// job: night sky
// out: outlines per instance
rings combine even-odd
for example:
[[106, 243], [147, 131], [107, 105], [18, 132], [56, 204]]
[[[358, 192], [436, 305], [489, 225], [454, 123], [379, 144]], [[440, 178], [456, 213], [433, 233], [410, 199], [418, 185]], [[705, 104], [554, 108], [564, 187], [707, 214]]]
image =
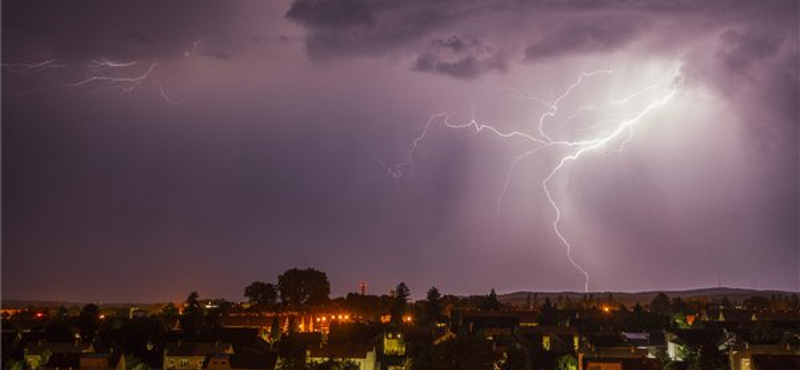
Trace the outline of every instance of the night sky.
[[584, 277], [570, 262], [552, 224], [555, 215], [541, 183], [572, 147], [549, 147], [514, 162], [538, 145], [522, 137], [502, 138], [487, 130], [447, 127], [475, 121], [506, 132], [519, 131], [540, 139], [539, 120], [583, 73], [610, 70], [584, 76], [542, 126], [555, 141], [589, 140], [606, 134], [670, 92], [672, 98], [641, 117], [626, 133], [564, 165], [548, 183], [561, 214], [560, 230], [572, 245], [571, 257], [590, 274], [591, 291], [682, 289], [721, 285], [750, 288], [800, 290], [798, 111], [798, 1], [453, 0], [85, 1], [16, 1], [2, 3], [2, 298], [113, 302], [182, 300], [194, 289], [202, 296], [241, 300], [244, 286], [255, 280], [275, 281], [278, 274], [292, 267], [313, 267], [328, 273], [334, 296], [357, 290], [359, 281], [366, 281], [370, 293], [384, 293], [403, 280], [418, 298], [432, 285], [447, 293], [584, 290]]

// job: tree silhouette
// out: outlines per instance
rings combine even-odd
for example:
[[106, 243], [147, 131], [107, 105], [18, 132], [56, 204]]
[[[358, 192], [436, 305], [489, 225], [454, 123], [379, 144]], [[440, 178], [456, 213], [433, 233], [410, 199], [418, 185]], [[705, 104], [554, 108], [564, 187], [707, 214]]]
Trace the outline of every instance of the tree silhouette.
[[330, 300], [330, 284], [325, 273], [312, 268], [302, 269], [293, 268], [285, 272], [278, 277], [278, 290], [280, 295], [281, 301], [285, 306], [296, 309], [304, 309], [310, 305], [318, 305], [326, 303]]
[[81, 337], [84, 341], [91, 342], [94, 338], [99, 327], [100, 319], [100, 315], [98, 306], [92, 303], [91, 303], [84, 306], [79, 315], [79, 332]]
[[244, 288], [244, 295], [250, 303], [265, 305], [269, 307], [273, 307], [276, 305], [278, 297], [278, 292], [276, 286], [271, 283], [267, 283], [260, 281], [256, 281]]
[[437, 322], [441, 316], [442, 312], [441, 305], [441, 295], [436, 287], [431, 287], [427, 293], [425, 305], [425, 318], [429, 325], [433, 325]]
[[402, 321], [402, 316], [406, 313], [408, 299], [410, 295], [410, 290], [404, 282], [400, 282], [396, 287], [390, 312], [393, 322], [397, 323]]
[[502, 304], [498, 299], [494, 288], [492, 288], [489, 294], [486, 298], [481, 305], [481, 310], [493, 311], [497, 311], [502, 309]]
[[192, 291], [188, 296], [184, 304], [184, 309], [180, 319], [180, 324], [183, 336], [187, 339], [197, 339], [199, 336], [203, 320], [203, 312], [199, 300], [199, 295], [196, 291]]

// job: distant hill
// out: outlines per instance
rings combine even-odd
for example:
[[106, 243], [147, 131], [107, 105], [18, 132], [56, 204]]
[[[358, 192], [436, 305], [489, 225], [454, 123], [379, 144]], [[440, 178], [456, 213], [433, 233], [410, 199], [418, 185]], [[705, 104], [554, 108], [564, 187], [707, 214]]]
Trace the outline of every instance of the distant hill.
[[[605, 302], [611, 293], [615, 302], [620, 302], [630, 307], [638, 302], [643, 305], [649, 304], [660, 291], [633, 292], [592, 292], [588, 293], [566, 292], [534, 292], [522, 291], [498, 295], [498, 299], [503, 303], [518, 306], [523, 306], [527, 304], [528, 295], [535, 296], [540, 305], [547, 297], [552, 302], [556, 302], [559, 296], [568, 297], [574, 302], [579, 302], [586, 296], [590, 295], [595, 299]], [[671, 298], [679, 297], [685, 300], [690, 299], [720, 300], [726, 297], [732, 302], [739, 303], [753, 296], [761, 296], [768, 298], [772, 295], [788, 295], [799, 294], [795, 292], [770, 290], [758, 290], [722, 287], [720, 288], [708, 288], [678, 291], [662, 291]]]

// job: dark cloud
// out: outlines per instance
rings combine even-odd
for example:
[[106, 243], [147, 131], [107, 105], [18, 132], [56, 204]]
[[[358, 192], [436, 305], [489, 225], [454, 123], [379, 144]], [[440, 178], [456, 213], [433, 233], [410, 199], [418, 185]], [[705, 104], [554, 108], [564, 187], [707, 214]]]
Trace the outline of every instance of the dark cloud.
[[567, 54], [602, 52], [610, 52], [623, 47], [634, 41], [640, 34], [640, 28], [644, 21], [632, 16], [617, 16], [602, 15], [590, 18], [578, 18], [559, 25], [553, 31], [546, 31], [541, 40], [525, 49], [525, 58], [530, 61]]
[[432, 41], [432, 48], [418, 56], [413, 67], [414, 70], [444, 75], [462, 79], [472, 79], [491, 71], [505, 71], [507, 67], [507, 61], [505, 55], [495, 48], [484, 45], [477, 40], [465, 41], [458, 37], [454, 36], [449, 38]]
[[310, 27], [333, 28], [360, 27], [369, 27], [375, 25], [374, 3], [366, 0], [307, 0], [294, 2], [286, 14], [287, 17]]
[[[476, 35], [502, 52], [505, 59], [533, 61], [565, 55], [592, 53], [606, 53], [631, 47], [642, 37], [648, 38], [651, 45], [674, 45], [684, 39], [719, 30], [727, 24], [739, 22], [753, 12], [765, 17], [784, 15], [789, 1], [779, 1], [774, 6], [761, 7], [729, 0], [697, 2], [675, 0], [630, 2], [624, 1], [515, 1], [511, 0], [493, 1], [474, 0], [454, 1], [408, 0], [399, 2], [380, 0], [295, 0], [284, 16], [306, 28], [305, 46], [308, 56], [315, 62], [353, 56], [382, 56], [413, 55], [416, 60], [414, 69], [460, 78], [497, 69], [481, 67], [480, 58], [465, 57], [459, 60], [444, 60], [430, 49], [431, 42], [454, 51], [467, 46], [462, 39], [448, 39], [448, 34]], [[681, 25], [673, 30], [675, 22]], [[660, 27], [668, 28], [653, 32]]]
[[393, 2], [370, 0], [351, 1], [347, 0], [300, 0], [294, 2], [286, 14], [287, 18], [303, 25], [309, 30], [306, 40], [307, 53], [314, 60], [322, 60], [339, 57], [357, 55], [372, 55], [392, 52], [418, 41], [432, 31], [447, 24], [453, 17], [452, 11], [439, 5], [418, 0], [403, 2]]

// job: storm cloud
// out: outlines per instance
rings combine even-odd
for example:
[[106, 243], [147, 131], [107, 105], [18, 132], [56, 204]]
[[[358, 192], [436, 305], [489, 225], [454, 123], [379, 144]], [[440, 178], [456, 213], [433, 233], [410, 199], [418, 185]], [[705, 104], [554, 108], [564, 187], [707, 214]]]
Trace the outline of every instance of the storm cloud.
[[[8, 1], [3, 3], [3, 294], [10, 298], [116, 301], [181, 300], [193, 289], [206, 296], [240, 299], [243, 286], [255, 280], [268, 281], [290, 267], [315, 267], [329, 273], [334, 294], [345, 294], [367, 280], [371, 293], [382, 293], [404, 280], [417, 298], [432, 285], [447, 293], [505, 292], [518, 289], [581, 290], [584, 284], [552, 229], [553, 213], [541, 184], [568, 149], [547, 149], [514, 161], [537, 146], [529, 140], [500, 138], [486, 130], [446, 127], [478, 122], [539, 137], [539, 123], [555, 139], [589, 139], [604, 133], [672, 90], [674, 98], [645, 116], [621, 149], [618, 141], [570, 163], [551, 180], [552, 194], [561, 207], [563, 232], [573, 244], [572, 256], [592, 275], [591, 290], [681, 289], [721, 283], [735, 287], [800, 289], [798, 171], [798, 5], [796, 1], [582, 0], [563, 1], [477, 0], [278, 0], [265, 2], [127, 1]], [[135, 63], [133, 67], [103, 70], [100, 77], [134, 78], [126, 84], [97, 78], [96, 60]], [[396, 177], [391, 168], [410, 159], [414, 171]], [[19, 67], [55, 60], [46, 70]], [[539, 120], [567, 90], [555, 113]]]

